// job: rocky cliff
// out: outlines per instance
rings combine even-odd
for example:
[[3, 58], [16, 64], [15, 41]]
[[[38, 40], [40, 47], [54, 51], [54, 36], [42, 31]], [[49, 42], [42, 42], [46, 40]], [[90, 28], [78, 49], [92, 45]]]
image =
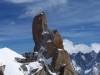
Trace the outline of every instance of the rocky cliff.
[[40, 59], [43, 59], [44, 65], [43, 69], [41, 71], [43, 72], [39, 72], [35, 75], [76, 75], [76, 73], [73, 69], [71, 65], [69, 56], [67, 51], [65, 50], [64, 49], [63, 45], [63, 41], [60, 34], [58, 30], [51, 31], [48, 26], [47, 23], [46, 18], [46, 14], [43, 12], [41, 12], [41, 13], [35, 16], [33, 20], [32, 27], [33, 39], [35, 44], [34, 51], [37, 51], [39, 53]]

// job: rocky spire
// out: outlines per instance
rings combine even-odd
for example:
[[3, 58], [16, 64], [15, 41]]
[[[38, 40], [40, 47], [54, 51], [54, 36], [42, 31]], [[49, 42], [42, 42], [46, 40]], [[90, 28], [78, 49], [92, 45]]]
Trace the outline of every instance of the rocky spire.
[[[38, 51], [40, 53], [40, 57], [41, 59], [45, 59], [44, 63], [47, 68], [48, 66], [48, 68], [51, 72], [55, 73], [59, 72], [59, 75], [76, 75], [76, 74], [71, 65], [69, 56], [67, 51], [65, 50], [64, 49], [63, 45], [63, 41], [60, 34], [58, 30], [50, 31], [50, 29], [48, 27], [46, 19], [46, 14], [43, 12], [41, 13], [40, 14], [35, 16], [33, 21], [32, 26], [33, 39], [35, 43], [34, 51]], [[52, 60], [48, 63], [45, 62], [48, 60], [50, 59]], [[64, 64], [64, 68], [63, 66]]]
[[41, 13], [35, 16], [33, 20], [32, 27], [33, 39], [35, 43], [35, 45], [34, 50], [37, 51], [38, 51], [40, 47], [41, 35], [42, 34], [44, 34], [46, 32], [50, 32], [50, 31], [47, 24], [46, 18], [46, 14], [43, 12], [41, 12]]

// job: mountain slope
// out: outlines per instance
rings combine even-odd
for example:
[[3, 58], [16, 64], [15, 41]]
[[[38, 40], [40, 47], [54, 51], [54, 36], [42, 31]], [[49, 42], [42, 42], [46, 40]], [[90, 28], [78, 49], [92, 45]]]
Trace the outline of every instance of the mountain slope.
[[5, 72], [4, 70], [4, 75], [22, 75], [24, 74], [20, 71], [19, 70], [21, 64], [18, 63], [14, 60], [16, 56], [17, 57], [24, 58], [22, 56], [11, 50], [7, 48], [3, 48], [1, 49], [0, 50], [0, 61], [1, 65], [0, 63], [1, 67], [2, 65], [6, 65]]
[[[4, 75], [26, 75], [30, 74], [30, 72], [34, 69], [38, 69], [38, 71], [41, 70], [42, 67], [41, 66], [39, 62], [37, 62], [27, 63], [27, 67], [26, 65], [27, 68], [27, 72], [26, 70], [25, 72], [21, 66], [23, 65], [23, 63], [19, 63], [15, 60], [16, 56], [18, 58], [22, 58], [20, 59], [24, 58], [24, 57], [17, 53], [13, 51], [8, 48], [1, 48], [0, 51], [0, 66], [6, 65], [5, 66]], [[34, 65], [33, 66], [33, 64], [34, 64]]]
[[84, 54], [80, 52], [76, 53], [74, 53], [71, 55], [70, 56], [73, 68], [77, 71], [79, 75], [100, 75], [100, 50], [99, 53], [96, 53], [93, 51], [85, 54]]

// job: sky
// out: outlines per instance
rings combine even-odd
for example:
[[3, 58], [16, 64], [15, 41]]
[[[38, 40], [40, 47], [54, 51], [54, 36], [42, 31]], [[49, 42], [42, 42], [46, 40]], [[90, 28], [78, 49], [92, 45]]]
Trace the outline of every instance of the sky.
[[[82, 51], [85, 53], [90, 51], [94, 49], [96, 52], [100, 51], [100, 0], [0, 0], [0, 48], [7, 47], [11, 49], [17, 51], [15, 52], [21, 53], [26, 52], [33, 51], [34, 46], [34, 42], [32, 38], [32, 21], [35, 15], [43, 11], [46, 13], [47, 20], [49, 28], [52, 30], [58, 30], [61, 34], [62, 37], [64, 41], [64, 46], [67, 51], [71, 53], [74, 52]], [[77, 46], [79, 47], [76, 47]]]

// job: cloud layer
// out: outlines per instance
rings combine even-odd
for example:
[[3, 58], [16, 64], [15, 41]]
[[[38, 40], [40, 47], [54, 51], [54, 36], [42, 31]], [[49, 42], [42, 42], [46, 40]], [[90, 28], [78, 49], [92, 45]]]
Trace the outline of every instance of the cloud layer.
[[66, 39], [64, 39], [63, 42], [65, 50], [67, 50], [69, 54], [70, 52], [71, 54], [74, 53], [78, 53], [80, 51], [83, 53], [87, 53], [93, 50], [97, 53], [100, 51], [100, 44], [98, 43], [92, 43], [91, 46], [85, 45], [86, 44], [81, 44], [73, 45], [75, 44], [71, 41]]
[[39, 0], [4, 0], [6, 1], [14, 3], [28, 3], [36, 1], [41, 1]]
[[21, 18], [30, 17], [37, 14], [38, 13], [42, 11], [51, 11], [53, 8], [59, 6], [57, 5], [62, 5], [66, 3], [68, 1], [66, 0], [46, 0], [42, 1], [28, 5], [25, 9], [27, 11], [19, 17]]

